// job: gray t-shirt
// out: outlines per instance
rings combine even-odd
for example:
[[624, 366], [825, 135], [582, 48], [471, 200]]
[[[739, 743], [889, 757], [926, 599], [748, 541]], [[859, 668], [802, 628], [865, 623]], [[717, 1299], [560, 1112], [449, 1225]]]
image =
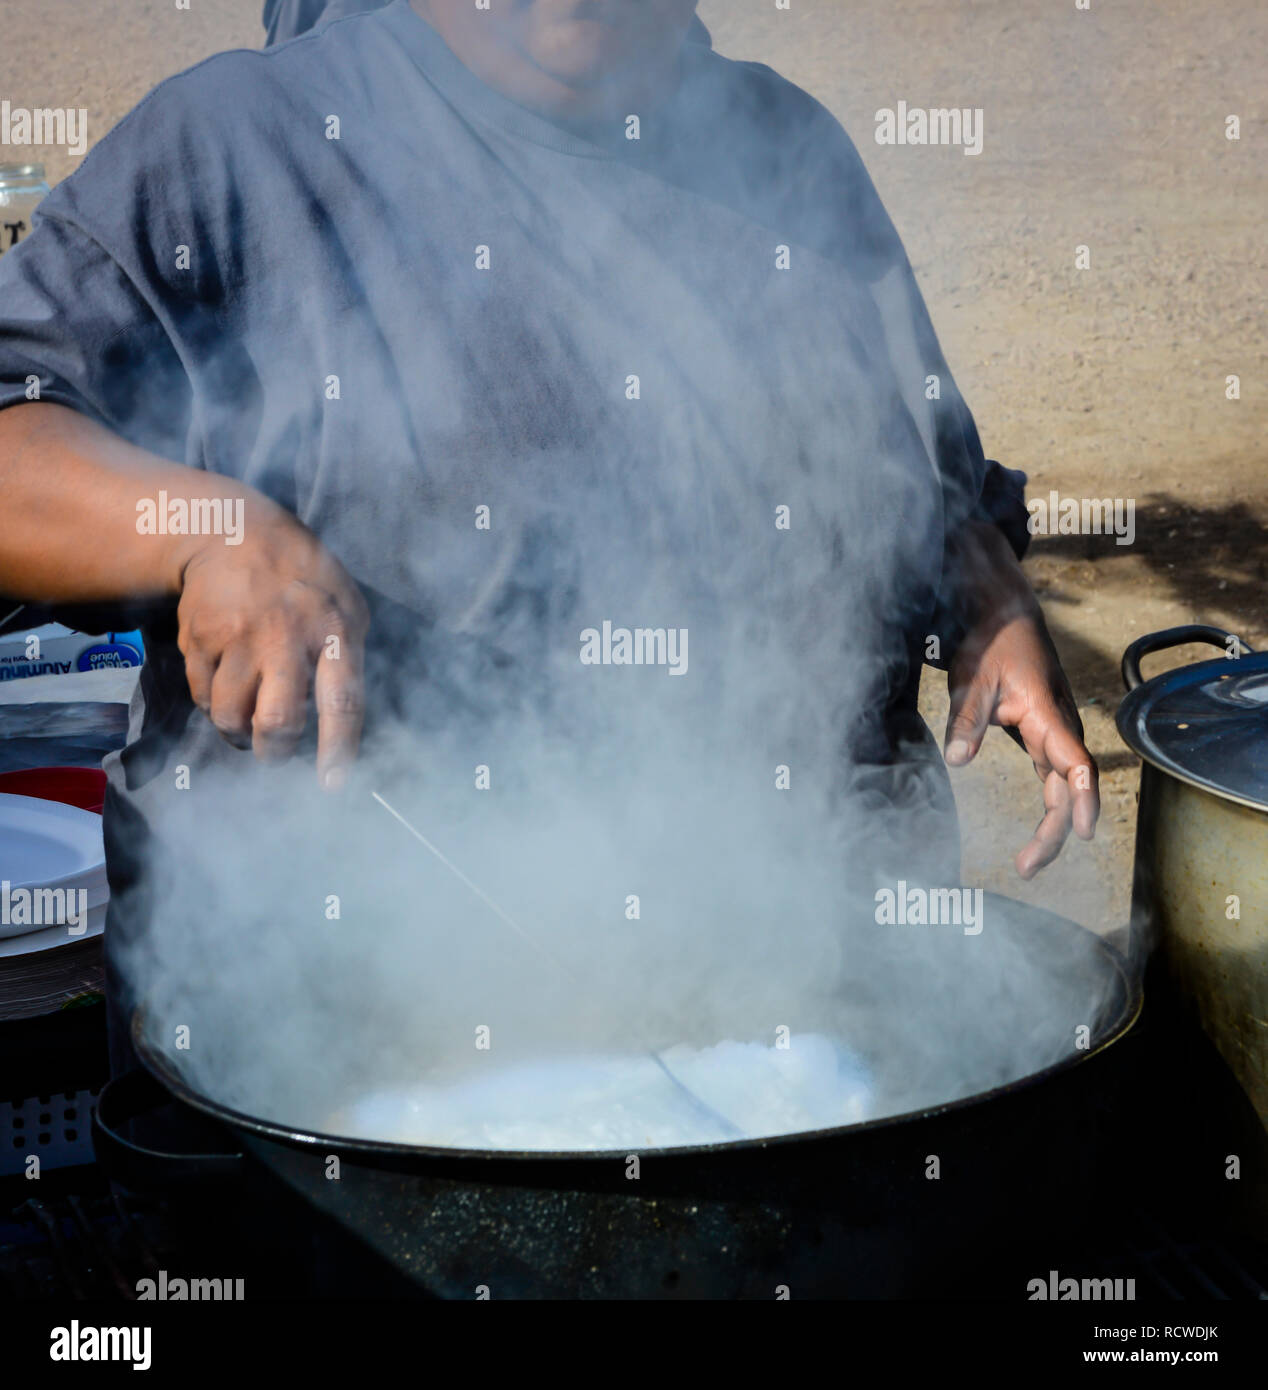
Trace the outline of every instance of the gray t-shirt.
[[[938, 608], [945, 536], [970, 515], [992, 516], [1024, 547], [1023, 477], [988, 462], [942, 357], [901, 245], [851, 143], [825, 108], [767, 68], [687, 44], [675, 97], [604, 132], [576, 133], [514, 104], [478, 82], [404, 0], [273, 48], [220, 54], [159, 85], [40, 206], [34, 232], [0, 263], [0, 408], [27, 399], [27, 383], [165, 458], [243, 479], [292, 508], [368, 590], [374, 610], [372, 706], [407, 704], [419, 730], [498, 712], [506, 690], [571, 720], [586, 714], [558, 697], [560, 663], [577, 664], [578, 632], [611, 619], [689, 627], [697, 701], [743, 686], [743, 642], [771, 674], [770, 708], [790, 711], [788, 736], [848, 743], [857, 766], [887, 766], [914, 730], [914, 694], [927, 633], [946, 623]], [[111, 762], [106, 827], [113, 897], [108, 939], [149, 930], [148, 886], [177, 766], [266, 779], [249, 754], [229, 749], [189, 700], [171, 614], [148, 625], [148, 657], [130, 746]], [[851, 692], [836, 728], [797, 719], [797, 700], [842, 680]]]

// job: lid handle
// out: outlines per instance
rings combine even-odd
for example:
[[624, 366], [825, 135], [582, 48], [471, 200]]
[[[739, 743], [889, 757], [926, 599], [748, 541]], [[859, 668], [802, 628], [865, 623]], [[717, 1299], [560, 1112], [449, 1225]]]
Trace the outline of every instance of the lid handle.
[[1125, 687], [1129, 691], [1140, 685], [1143, 679], [1140, 668], [1140, 661], [1147, 654], [1192, 642], [1203, 642], [1229, 651], [1235, 642], [1244, 656], [1254, 654], [1251, 647], [1235, 635], [1215, 626], [1192, 624], [1174, 627], [1138, 638], [1125, 649], [1121, 664], [1121, 672]]

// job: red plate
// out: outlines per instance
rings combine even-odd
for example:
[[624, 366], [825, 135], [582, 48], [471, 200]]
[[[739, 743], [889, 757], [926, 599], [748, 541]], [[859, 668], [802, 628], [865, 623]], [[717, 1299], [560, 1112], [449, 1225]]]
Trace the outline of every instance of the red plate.
[[107, 778], [101, 769], [58, 766], [0, 773], [0, 793], [29, 796], [63, 803], [100, 814], [103, 807]]

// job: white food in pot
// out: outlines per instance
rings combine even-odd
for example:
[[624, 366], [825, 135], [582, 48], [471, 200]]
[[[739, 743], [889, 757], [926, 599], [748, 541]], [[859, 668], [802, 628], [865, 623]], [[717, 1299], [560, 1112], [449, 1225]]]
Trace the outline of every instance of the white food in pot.
[[[571, 1151], [664, 1148], [732, 1139], [669, 1080], [648, 1054], [561, 1058], [501, 1066], [490, 1052], [486, 1074], [472, 1073], [459, 1084], [429, 1085], [373, 1093], [333, 1117], [334, 1130], [346, 1136], [435, 1147], [533, 1151]], [[838, 1041], [816, 1034], [797, 1034], [786, 1048], [730, 1040], [702, 1050], [679, 1045], [661, 1053], [668, 1068], [704, 1103], [752, 1138], [858, 1123], [869, 1118], [872, 1086], [862, 1061]]]

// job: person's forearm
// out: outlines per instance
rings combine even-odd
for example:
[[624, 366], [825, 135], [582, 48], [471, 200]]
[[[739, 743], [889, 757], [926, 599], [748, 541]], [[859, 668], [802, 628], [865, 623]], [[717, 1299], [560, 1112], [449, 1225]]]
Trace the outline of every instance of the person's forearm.
[[948, 544], [948, 574], [952, 610], [967, 632], [987, 622], [998, 625], [1020, 616], [1043, 621], [1038, 601], [1007, 539], [996, 525], [987, 522], [971, 521], [962, 526]]
[[243, 498], [247, 523], [268, 519], [275, 505], [237, 481], [184, 467], [138, 449], [78, 412], [57, 404], [31, 402], [0, 410], [0, 592], [15, 599], [54, 602], [89, 602], [179, 595], [184, 568], [207, 538], [200, 536], [142, 533], [137, 502], [157, 498], [161, 489], [174, 498]]

